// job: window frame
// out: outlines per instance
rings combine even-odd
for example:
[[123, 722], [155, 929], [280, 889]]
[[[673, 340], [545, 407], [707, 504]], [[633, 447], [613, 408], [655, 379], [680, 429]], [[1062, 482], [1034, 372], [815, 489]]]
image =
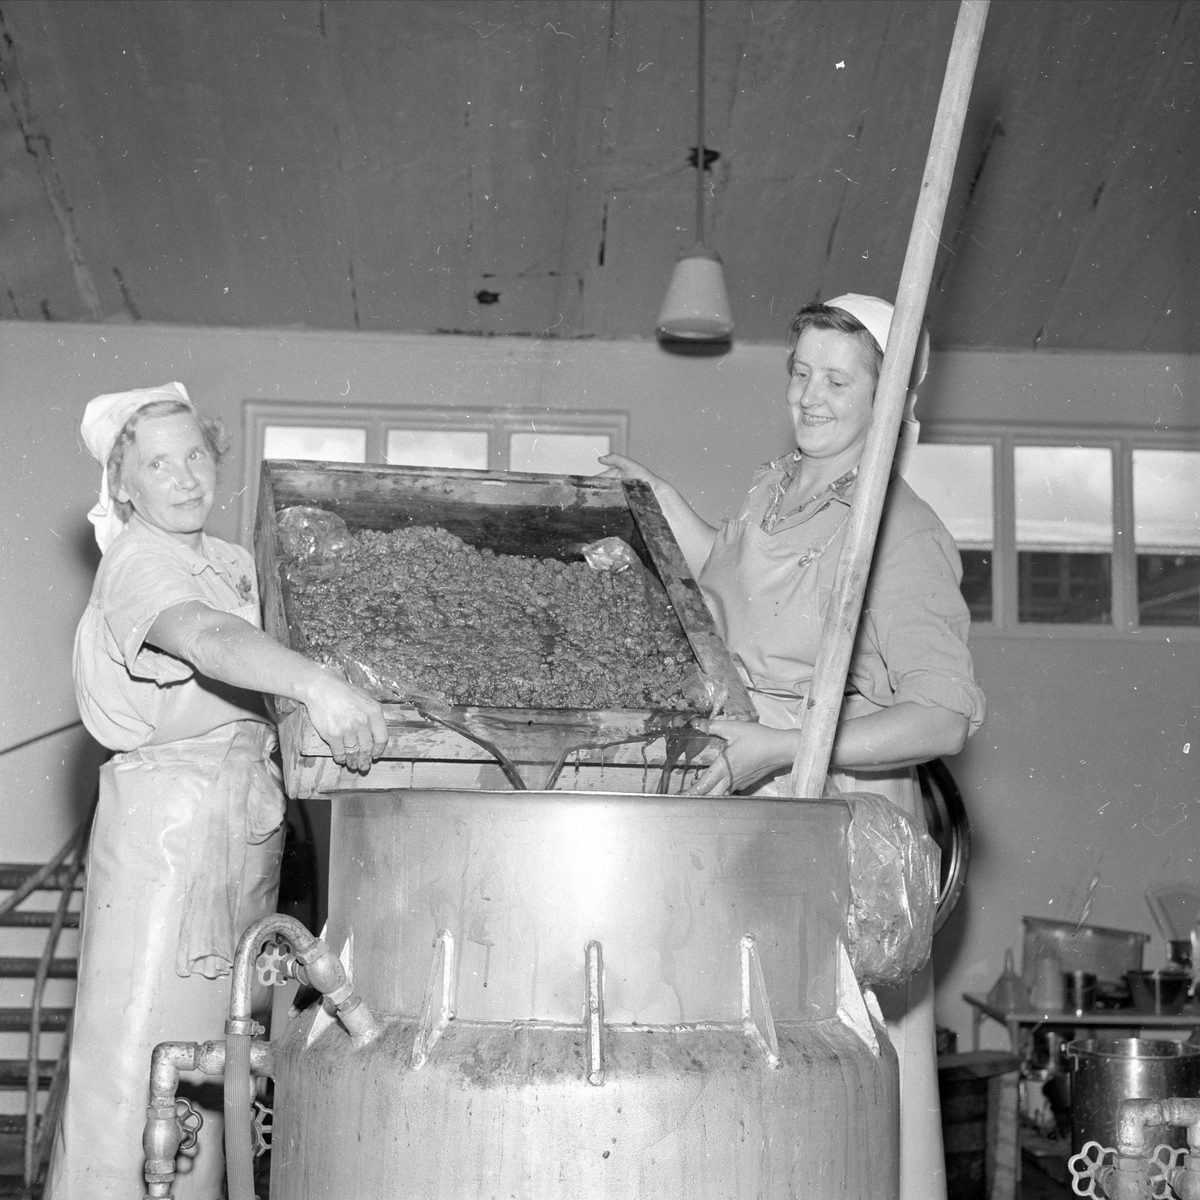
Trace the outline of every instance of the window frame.
[[387, 432], [392, 429], [438, 430], [488, 433], [488, 472], [507, 470], [510, 433], [608, 435], [612, 453], [626, 454], [630, 417], [627, 410], [599, 409], [565, 409], [443, 406], [349, 405], [280, 400], [244, 400], [243, 405], [243, 489], [241, 493], [240, 529], [243, 541], [249, 545], [253, 532], [266, 428], [271, 425], [366, 429], [366, 464], [385, 465]]
[[[1200, 430], [1160, 431], [1104, 426], [1041, 425], [974, 421], [922, 421], [921, 441], [933, 444], [991, 445], [993, 449], [993, 517], [992, 582], [993, 618], [991, 622], [972, 621], [972, 635], [1043, 638], [1058, 637], [1136, 639], [1146, 638], [1200, 641], [1200, 626], [1138, 625], [1136, 525], [1133, 504], [1133, 449], [1167, 449], [1200, 452]], [[1018, 562], [1016, 542], [1015, 451], [1016, 446], [1080, 446], [1110, 449], [1113, 467], [1113, 543], [1111, 557], [1112, 622], [1096, 624], [1018, 622]]]

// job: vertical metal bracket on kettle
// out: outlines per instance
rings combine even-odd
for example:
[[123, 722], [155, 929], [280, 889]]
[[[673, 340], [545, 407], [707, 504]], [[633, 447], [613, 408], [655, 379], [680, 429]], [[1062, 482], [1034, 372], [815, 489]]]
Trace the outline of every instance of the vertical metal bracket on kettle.
[[753, 1041], [763, 1055], [767, 1066], [772, 1069], [779, 1069], [781, 1065], [777, 1036], [755, 940], [752, 934], [747, 933], [740, 938], [741, 966], [741, 991], [742, 1025], [745, 1035]]
[[602, 1043], [603, 1017], [603, 967], [602, 944], [594, 939], [586, 945], [586, 1009], [585, 1014], [587, 1053], [587, 1082], [594, 1086], [601, 1086], [604, 1082], [605, 1073]]
[[431, 961], [424, 994], [421, 1015], [411, 1054], [411, 1064], [414, 1070], [422, 1069], [440, 1037], [454, 1017], [455, 990], [454, 939], [449, 930], [441, 929], [434, 943], [434, 955]]

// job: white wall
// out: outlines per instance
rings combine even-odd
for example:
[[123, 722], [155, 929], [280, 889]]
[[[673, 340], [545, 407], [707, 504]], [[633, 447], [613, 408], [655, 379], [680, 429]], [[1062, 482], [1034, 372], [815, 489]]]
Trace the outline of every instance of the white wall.
[[[180, 378], [200, 405], [240, 435], [243, 400], [284, 399], [313, 403], [495, 405], [628, 409], [631, 452], [671, 477], [709, 518], [733, 508], [754, 465], [787, 447], [781, 348], [739, 345], [722, 360], [670, 358], [650, 342], [535, 342], [513, 339], [0, 322], [0, 610], [8, 653], [0, 675], [0, 749], [76, 719], [70, 676], [70, 645], [97, 560], [85, 517], [100, 476], [77, 436], [85, 401], [97, 393]], [[938, 941], [939, 1017], [966, 1038], [970, 1026], [961, 991], [985, 991], [1002, 967], [1004, 948], [1019, 942], [1021, 914], [1080, 919], [1093, 876], [1097, 876], [1088, 921], [1152, 931], [1142, 892], [1155, 879], [1197, 876], [1200, 824], [1198, 678], [1200, 642], [1197, 638], [1061, 636], [1035, 638], [979, 632], [972, 640], [979, 674], [989, 697], [989, 721], [952, 767], [967, 800], [974, 829], [974, 850], [965, 899]], [[922, 408], [924, 419], [1116, 424], [1149, 429], [1200, 428], [1200, 363], [1169, 356], [961, 352], [936, 353]], [[4, 756], [0, 782], [0, 860], [43, 859], [69, 833], [93, 784], [98, 751], [75, 730]], [[240, 525], [241, 447], [228, 460], [212, 532], [233, 538]]]

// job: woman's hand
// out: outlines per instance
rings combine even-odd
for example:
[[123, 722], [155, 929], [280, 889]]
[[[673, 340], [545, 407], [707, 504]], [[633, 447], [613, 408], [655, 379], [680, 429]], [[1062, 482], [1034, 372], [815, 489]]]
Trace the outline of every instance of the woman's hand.
[[716, 759], [699, 778], [687, 794], [692, 795], [724, 795], [749, 787], [766, 775], [792, 764], [799, 742], [799, 729], [775, 729], [757, 722], [714, 719], [694, 722], [696, 728], [723, 739], [725, 743]]
[[309, 696], [304, 701], [315, 730], [329, 745], [335, 761], [357, 772], [367, 772], [373, 760], [380, 757], [386, 748], [388, 736], [386, 723], [381, 705], [366, 693], [326, 670], [322, 679], [311, 688]]
[[205, 676], [243, 689], [287, 697], [304, 703], [318, 735], [329, 744], [334, 761], [362, 773], [386, 750], [387, 730], [382, 708], [375, 699], [329, 670], [287, 648], [242, 618], [195, 601], [188, 601], [162, 611], [147, 634], [147, 642], [186, 661]]
[[601, 473], [599, 477], [638, 480], [647, 483], [656, 494], [667, 485], [663, 479], [638, 462], [623, 455], [611, 453], [599, 457], [598, 461], [604, 464], [608, 469]]
[[599, 457], [599, 461], [609, 468], [598, 477], [638, 480], [649, 484], [693, 575], [698, 577], [713, 546], [716, 533], [715, 528], [699, 517], [675, 487], [636, 461], [620, 454], [613, 453]]

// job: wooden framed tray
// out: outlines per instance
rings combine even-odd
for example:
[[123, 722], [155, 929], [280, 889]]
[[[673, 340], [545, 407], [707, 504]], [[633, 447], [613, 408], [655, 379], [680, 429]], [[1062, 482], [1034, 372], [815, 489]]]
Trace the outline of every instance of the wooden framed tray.
[[[279, 514], [293, 506], [312, 506], [338, 515], [351, 530], [388, 530], [437, 525], [476, 547], [534, 558], [578, 559], [579, 545], [618, 536], [632, 547], [647, 570], [663, 585], [699, 668], [720, 696], [719, 713], [733, 719], [756, 720], [755, 710], [650, 488], [643, 483], [584, 477], [272, 460], [263, 462], [255, 534], [255, 551], [267, 633], [302, 654], [310, 650], [281, 563]], [[491, 708], [384, 703], [390, 738], [385, 755], [364, 776], [337, 766], [302, 706], [275, 699], [288, 794], [303, 798], [350, 790], [420, 787], [546, 787], [615, 791], [677, 791], [715, 755], [714, 741], [688, 728], [695, 711]]]

